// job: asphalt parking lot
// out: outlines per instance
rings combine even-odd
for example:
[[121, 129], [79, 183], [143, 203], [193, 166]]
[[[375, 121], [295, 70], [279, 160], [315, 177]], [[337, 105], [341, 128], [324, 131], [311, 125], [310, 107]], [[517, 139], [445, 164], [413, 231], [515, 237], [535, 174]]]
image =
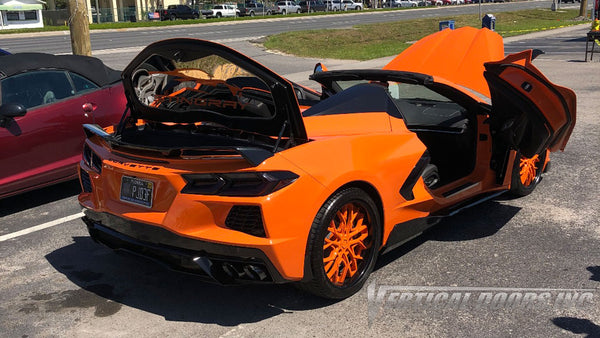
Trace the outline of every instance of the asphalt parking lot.
[[[74, 219], [0, 242], [0, 332], [7, 337], [45, 336], [94, 337], [137, 336], [224, 336], [390, 336], [427, 337], [431, 336], [552, 337], [569, 336], [600, 337], [600, 181], [598, 148], [600, 144], [600, 99], [600, 62], [583, 62], [585, 26], [551, 32], [546, 35], [507, 39], [507, 50], [535, 47], [551, 40], [566, 46], [564, 53], [548, 53], [534, 62], [554, 82], [573, 89], [578, 95], [578, 122], [565, 152], [553, 154], [551, 169], [532, 195], [519, 199], [500, 198], [475, 207], [444, 221], [423, 235], [382, 257], [366, 288], [351, 298], [338, 302], [326, 301], [304, 294], [290, 285], [222, 287], [200, 282], [192, 276], [170, 272], [151, 262], [125, 254], [117, 254], [91, 241], [82, 222]], [[80, 212], [76, 199], [78, 182], [70, 182], [0, 201], [0, 237]], [[471, 293], [474, 298], [484, 292], [533, 293], [540, 297], [545, 292], [555, 299], [558, 293], [588, 293], [593, 296], [580, 304], [552, 306], [543, 301], [524, 306], [479, 306], [476, 301], [457, 308], [431, 303], [426, 307], [377, 302], [383, 286], [404, 290], [417, 287], [436, 293]], [[242, 41], [233, 44], [268, 65], [294, 63], [310, 71], [315, 60], [273, 55]], [[381, 60], [359, 65], [330, 60], [331, 68], [376, 66]], [[304, 80], [309, 71], [289, 73], [289, 78]]]

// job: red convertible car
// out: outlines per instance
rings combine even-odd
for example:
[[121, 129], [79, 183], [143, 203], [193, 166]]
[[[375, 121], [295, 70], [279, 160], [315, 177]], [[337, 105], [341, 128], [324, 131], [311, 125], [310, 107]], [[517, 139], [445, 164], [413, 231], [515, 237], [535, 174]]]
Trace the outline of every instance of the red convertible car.
[[91, 57], [67, 55], [60, 56], [38, 53], [19, 53], [0, 57], [0, 164], [0, 198], [6, 197], [44, 186], [76, 178], [77, 174], [77, 164], [81, 158], [81, 151], [85, 137], [82, 128], [83, 124], [90, 123], [106, 126], [117, 123], [125, 108], [126, 102], [119, 72], [104, 65], [100, 60]]
[[[131, 251], [163, 263], [172, 268], [191, 273], [221, 284], [294, 282], [311, 293], [328, 298], [345, 298], [357, 292], [365, 284], [379, 254], [402, 244], [449, 215], [509, 191], [520, 197], [532, 193], [547, 165], [550, 152], [565, 148], [575, 122], [576, 97], [572, 90], [551, 83], [531, 62], [536, 53], [530, 50], [504, 57], [502, 37], [487, 29], [462, 28], [455, 30], [446, 29], [418, 41], [382, 69], [317, 71], [310, 77], [323, 88], [319, 93], [300, 87], [239, 52], [206, 40], [174, 39], [157, 42], [144, 49], [122, 73], [129, 109], [115, 129], [85, 124], [87, 136], [79, 172], [83, 190], [78, 199], [85, 211], [84, 220], [93, 239], [115, 249]], [[447, 62], [438, 62], [443, 51]]]

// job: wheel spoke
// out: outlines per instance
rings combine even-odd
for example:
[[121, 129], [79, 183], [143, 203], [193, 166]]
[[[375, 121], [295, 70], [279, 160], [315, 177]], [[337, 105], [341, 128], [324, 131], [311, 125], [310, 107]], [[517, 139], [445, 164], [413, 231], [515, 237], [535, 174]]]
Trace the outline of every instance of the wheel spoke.
[[361, 269], [364, 262], [363, 254], [366, 250], [373, 249], [367, 241], [369, 237], [369, 227], [370, 225], [368, 215], [364, 207], [356, 203], [348, 203], [337, 210], [327, 229], [328, 233], [324, 239], [323, 250], [323, 266], [328, 279], [334, 284], [340, 286], [350, 281]]

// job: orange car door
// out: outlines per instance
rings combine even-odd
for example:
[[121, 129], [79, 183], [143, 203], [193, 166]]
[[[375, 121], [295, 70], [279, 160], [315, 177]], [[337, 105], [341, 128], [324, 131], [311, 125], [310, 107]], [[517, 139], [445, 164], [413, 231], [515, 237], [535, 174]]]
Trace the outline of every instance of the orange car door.
[[569, 138], [575, 124], [576, 114], [576, 95], [572, 90], [553, 84], [532, 64], [532, 49], [511, 55], [499, 61], [486, 63], [484, 75], [489, 85], [492, 101], [492, 111], [490, 115], [490, 124], [498, 145], [519, 150], [524, 157], [531, 157], [548, 149], [552, 151], [563, 150]]

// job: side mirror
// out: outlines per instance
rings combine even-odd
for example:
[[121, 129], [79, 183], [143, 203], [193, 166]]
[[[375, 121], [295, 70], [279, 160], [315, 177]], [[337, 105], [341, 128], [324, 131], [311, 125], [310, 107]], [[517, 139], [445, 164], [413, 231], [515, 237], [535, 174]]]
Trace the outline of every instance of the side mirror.
[[313, 73], [313, 74], [321, 72], [328, 71], [327, 67], [321, 63], [317, 63], [314, 68]]
[[23, 105], [15, 103], [11, 103], [0, 106], [0, 127], [5, 127], [9, 121], [16, 117], [20, 117], [25, 115], [27, 111]]

